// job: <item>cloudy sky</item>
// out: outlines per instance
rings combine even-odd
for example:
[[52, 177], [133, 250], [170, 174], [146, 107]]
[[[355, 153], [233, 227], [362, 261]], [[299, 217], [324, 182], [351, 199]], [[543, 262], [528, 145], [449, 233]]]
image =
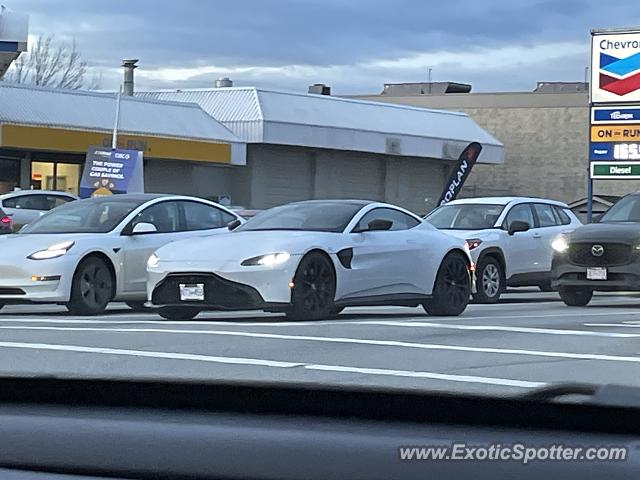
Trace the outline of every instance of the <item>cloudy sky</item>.
[[101, 88], [116, 88], [121, 80], [120, 62], [122, 58], [140, 58], [140, 67], [136, 72], [137, 88], [179, 88], [212, 86], [216, 78], [229, 75], [236, 84], [302, 90], [312, 83], [329, 83], [336, 94], [379, 93], [384, 83], [426, 80], [430, 67], [433, 81], [456, 81], [472, 83], [474, 91], [533, 90], [537, 81], [582, 81], [588, 61], [589, 30], [593, 28], [618, 27], [640, 23], [640, 3], [636, 0], [617, 0], [614, 8], [601, 0], [224, 0], [3, 0], [7, 8], [30, 14], [30, 40], [41, 34], [53, 34], [60, 40], [75, 39], [93, 74], [101, 75]]

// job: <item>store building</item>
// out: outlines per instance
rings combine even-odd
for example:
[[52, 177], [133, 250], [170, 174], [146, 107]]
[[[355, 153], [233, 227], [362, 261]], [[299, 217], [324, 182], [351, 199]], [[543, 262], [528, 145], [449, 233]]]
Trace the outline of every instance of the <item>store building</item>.
[[[578, 202], [586, 196], [587, 173], [589, 142], [589, 111], [588, 84], [580, 82], [540, 82], [532, 92], [470, 93], [471, 85], [446, 82], [426, 83], [386, 84], [381, 93], [373, 95], [359, 95], [353, 98], [398, 104], [465, 112], [479, 125], [504, 143], [505, 162], [501, 165], [478, 165], [472, 170], [461, 196], [523, 195], [550, 198], [570, 203]], [[594, 194], [603, 198], [618, 197], [628, 192], [640, 190], [640, 181], [594, 180]]]
[[[0, 193], [16, 189], [49, 189], [77, 193], [87, 150], [92, 145], [111, 147], [117, 100], [115, 95], [14, 85], [0, 82]], [[124, 96], [120, 104], [118, 147], [143, 150], [146, 191], [188, 193], [197, 191], [205, 195], [216, 195], [226, 191], [231, 167], [244, 165], [246, 161], [246, 145], [226, 128], [194, 104], [139, 99]]]
[[[253, 208], [265, 208], [292, 201], [316, 198], [365, 198], [395, 203], [424, 214], [434, 207], [449, 174], [463, 148], [471, 141], [479, 141], [485, 146], [478, 161], [490, 169], [503, 161], [502, 144], [465, 114], [335, 97], [328, 95], [284, 92], [250, 87], [223, 87], [219, 88], [167, 91], [137, 92], [138, 97], [196, 103], [247, 144], [247, 167], [234, 169], [230, 193], [233, 203]], [[328, 87], [317, 90], [328, 94]]]

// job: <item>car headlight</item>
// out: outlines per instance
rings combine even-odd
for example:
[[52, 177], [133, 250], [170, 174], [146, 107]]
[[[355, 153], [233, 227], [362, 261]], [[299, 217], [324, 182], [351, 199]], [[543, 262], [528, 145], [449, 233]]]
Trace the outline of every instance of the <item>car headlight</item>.
[[559, 253], [563, 253], [567, 251], [569, 248], [569, 244], [567, 240], [564, 236], [560, 236], [553, 240], [554, 241], [551, 243], [552, 249]]
[[159, 257], [154, 254], [153, 254], [148, 258], [147, 265], [147, 266], [151, 268], [155, 268], [159, 266], [160, 261]]
[[473, 238], [475, 239], [467, 239], [466, 242], [467, 245], [470, 251], [478, 247], [482, 242], [482, 240], [478, 238]]
[[245, 260], [240, 264], [243, 266], [273, 266], [281, 264], [286, 262], [290, 258], [290, 254], [287, 252], [279, 252], [250, 258]]
[[38, 251], [31, 254], [27, 258], [35, 260], [53, 259], [61, 256], [67, 253], [68, 250], [73, 246], [75, 242], [71, 241], [68, 241], [53, 245], [44, 250]]

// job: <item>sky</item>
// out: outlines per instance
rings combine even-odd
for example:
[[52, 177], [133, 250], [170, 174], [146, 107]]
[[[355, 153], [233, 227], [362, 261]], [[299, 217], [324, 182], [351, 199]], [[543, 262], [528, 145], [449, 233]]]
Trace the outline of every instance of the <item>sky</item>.
[[583, 81], [588, 60], [590, 29], [640, 25], [640, 2], [636, 0], [618, 0], [614, 3], [600, 0], [531, 0], [225, 0], [2, 0], [9, 9], [30, 15], [30, 43], [39, 35], [53, 35], [60, 41], [75, 41], [88, 64], [91, 76], [99, 76], [101, 89], [116, 89], [122, 80], [121, 59], [137, 57], [136, 89], [212, 87], [218, 77], [230, 77], [234, 84], [303, 91], [312, 83], [326, 83], [339, 95], [370, 94], [380, 93], [385, 83], [427, 81], [430, 68], [432, 81], [455, 81], [473, 84], [473, 91], [532, 91], [538, 81]]

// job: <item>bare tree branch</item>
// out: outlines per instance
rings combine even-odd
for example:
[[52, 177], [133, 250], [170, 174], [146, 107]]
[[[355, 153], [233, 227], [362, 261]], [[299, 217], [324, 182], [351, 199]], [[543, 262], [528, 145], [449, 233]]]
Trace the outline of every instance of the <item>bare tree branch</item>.
[[87, 70], [87, 62], [82, 59], [82, 55], [78, 50], [75, 40], [70, 43], [55, 42], [53, 35], [44, 36], [40, 35], [37, 39], [28, 55], [22, 54], [15, 62], [3, 80], [16, 83], [28, 83], [40, 86], [48, 86], [69, 89], [77, 89], [96, 84], [95, 77], [93, 82], [85, 81]]

